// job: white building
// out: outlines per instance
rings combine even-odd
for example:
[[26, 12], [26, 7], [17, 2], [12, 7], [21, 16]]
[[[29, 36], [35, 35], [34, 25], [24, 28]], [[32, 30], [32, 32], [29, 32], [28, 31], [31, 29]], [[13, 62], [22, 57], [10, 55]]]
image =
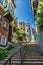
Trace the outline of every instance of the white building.
[[26, 23], [25, 29], [27, 34], [26, 38], [28, 42], [29, 41], [32, 39], [32, 27], [30, 23]]

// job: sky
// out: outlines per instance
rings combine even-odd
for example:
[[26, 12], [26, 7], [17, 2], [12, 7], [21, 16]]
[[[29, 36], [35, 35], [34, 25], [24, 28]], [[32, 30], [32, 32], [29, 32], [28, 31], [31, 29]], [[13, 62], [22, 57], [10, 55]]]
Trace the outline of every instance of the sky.
[[34, 18], [30, 9], [30, 0], [15, 0], [16, 8], [14, 12], [15, 17], [18, 17], [18, 20], [19, 22], [24, 21], [25, 23], [30, 22], [31, 23], [33, 28], [34, 28]]

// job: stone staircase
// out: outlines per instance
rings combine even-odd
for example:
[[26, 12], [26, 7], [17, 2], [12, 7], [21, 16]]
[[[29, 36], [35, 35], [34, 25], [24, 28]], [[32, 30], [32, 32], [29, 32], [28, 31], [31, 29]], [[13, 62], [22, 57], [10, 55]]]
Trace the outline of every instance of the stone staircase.
[[[23, 63], [26, 65], [43, 65], [43, 56], [41, 56], [41, 55], [38, 51], [36, 45], [37, 44], [28, 44], [27, 47], [27, 52], [24, 59], [23, 58]], [[19, 50], [13, 57], [11, 60], [11, 62], [12, 64], [21, 63], [21, 59], [20, 52]]]

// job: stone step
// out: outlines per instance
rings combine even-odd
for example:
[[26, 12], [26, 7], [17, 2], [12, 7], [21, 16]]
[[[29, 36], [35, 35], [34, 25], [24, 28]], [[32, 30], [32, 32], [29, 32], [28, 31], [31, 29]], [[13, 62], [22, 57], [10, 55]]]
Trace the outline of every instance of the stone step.
[[[27, 63], [28, 65], [28, 63], [32, 64], [36, 64], [41, 63], [42, 64], [43, 63], [43, 59], [38, 60], [40, 59], [24, 59], [23, 63]], [[11, 63], [21, 63], [21, 59], [15, 59], [17, 60], [12, 60]]]
[[[43, 64], [43, 59], [23, 59], [23, 63], [26, 64], [38, 64], [36, 65], [41, 64], [39, 65]], [[13, 59], [12, 58], [11, 63], [16, 64], [17, 63], [21, 63], [21, 59]]]
[[27, 61], [22, 62], [25, 63], [30, 64], [28, 63], [33, 64], [43, 64], [43, 60], [42, 62], [38, 61], [33, 62]]
[[11, 64], [21, 63], [21, 61], [11, 61]]
[[[23, 59], [23, 61], [43, 61], [43, 59]], [[21, 59], [11, 59], [11, 61], [21, 61]]]

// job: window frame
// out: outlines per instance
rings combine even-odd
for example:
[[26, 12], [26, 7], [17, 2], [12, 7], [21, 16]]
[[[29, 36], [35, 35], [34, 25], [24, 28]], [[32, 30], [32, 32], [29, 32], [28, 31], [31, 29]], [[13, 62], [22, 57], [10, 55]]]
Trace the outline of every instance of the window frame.
[[[5, 19], [4, 21], [4, 25], [3, 26], [6, 31], [10, 30], [9, 29], [9, 25], [8, 20]], [[5, 24], [5, 22], [6, 22], [6, 23]]]
[[[1, 45], [6, 46], [7, 42], [7, 40], [6, 36], [2, 35], [1, 38]], [[3, 38], [5, 38], [4, 43], [6, 44], [3, 44]]]
[[7, 8], [8, 7], [8, 3], [7, 0], [2, 2], [4, 3], [3, 4], [4, 8]]
[[0, 12], [0, 24], [2, 21], [2, 14]]

